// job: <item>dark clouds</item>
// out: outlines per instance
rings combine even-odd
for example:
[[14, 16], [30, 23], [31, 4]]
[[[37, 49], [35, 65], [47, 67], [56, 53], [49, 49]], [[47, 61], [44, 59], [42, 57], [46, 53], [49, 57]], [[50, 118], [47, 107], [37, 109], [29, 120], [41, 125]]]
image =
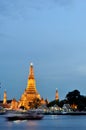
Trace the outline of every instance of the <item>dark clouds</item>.
[[62, 7], [71, 6], [73, 2], [73, 0], [24, 0], [26, 1], [22, 0], [14, 0], [16, 1], [12, 0], [2, 0], [4, 1], [0, 1], [0, 15], [8, 16], [12, 16], [17, 17], [23, 15], [25, 15], [25, 13], [29, 14], [30, 9], [31, 9], [35, 10], [34, 9], [38, 11], [44, 9], [49, 9], [54, 8], [60, 6]]
[[54, 2], [62, 6], [64, 6], [71, 5], [73, 2], [73, 0], [54, 0]]

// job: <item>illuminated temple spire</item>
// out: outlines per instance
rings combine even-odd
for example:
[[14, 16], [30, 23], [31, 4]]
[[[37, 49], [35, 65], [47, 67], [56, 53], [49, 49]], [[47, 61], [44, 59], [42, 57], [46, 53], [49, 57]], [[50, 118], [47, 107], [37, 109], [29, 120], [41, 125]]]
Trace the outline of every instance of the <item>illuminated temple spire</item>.
[[30, 63], [30, 68], [29, 75], [29, 79], [32, 79], [30, 78], [34, 79], [34, 74], [33, 63]]
[[6, 104], [7, 102], [7, 94], [5, 89], [4, 93], [3, 102], [3, 104]]
[[56, 89], [55, 100], [59, 100], [59, 97], [57, 87]]
[[30, 67], [29, 74], [27, 84], [27, 88], [26, 89], [27, 93], [31, 93], [36, 94], [37, 92], [36, 87], [36, 83], [34, 75], [34, 71], [33, 64], [31, 62]]
[[34, 102], [32, 101], [36, 98], [41, 99], [40, 95], [37, 91], [36, 87], [36, 83], [35, 79], [34, 72], [33, 64], [31, 62], [30, 65], [29, 74], [27, 82], [27, 86], [25, 90], [20, 99], [19, 107], [22, 106], [24, 106], [26, 108], [30, 107], [29, 106], [28, 107], [29, 103]]

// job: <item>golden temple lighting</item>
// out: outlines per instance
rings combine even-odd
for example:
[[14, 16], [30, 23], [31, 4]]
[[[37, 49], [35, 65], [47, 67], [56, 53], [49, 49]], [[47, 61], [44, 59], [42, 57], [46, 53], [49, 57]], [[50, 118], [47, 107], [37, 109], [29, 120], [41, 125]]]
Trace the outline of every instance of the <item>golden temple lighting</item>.
[[25, 90], [20, 99], [19, 103], [19, 107], [22, 106], [23, 106], [27, 109], [29, 109], [29, 105], [32, 101], [33, 103], [33, 100], [36, 98], [40, 100], [41, 99], [40, 95], [37, 91], [36, 87], [36, 83], [34, 75], [34, 70], [33, 65], [31, 62], [30, 67], [29, 74], [27, 82], [27, 86]]

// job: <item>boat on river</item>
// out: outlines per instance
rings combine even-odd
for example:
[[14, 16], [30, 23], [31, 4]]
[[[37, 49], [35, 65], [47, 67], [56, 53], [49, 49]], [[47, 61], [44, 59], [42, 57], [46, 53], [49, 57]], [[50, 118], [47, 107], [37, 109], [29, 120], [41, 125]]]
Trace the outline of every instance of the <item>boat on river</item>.
[[11, 113], [7, 114], [6, 119], [9, 121], [24, 120], [39, 120], [43, 119], [44, 115], [40, 113], [34, 112], [30, 112], [20, 113], [16, 112], [18, 113]]

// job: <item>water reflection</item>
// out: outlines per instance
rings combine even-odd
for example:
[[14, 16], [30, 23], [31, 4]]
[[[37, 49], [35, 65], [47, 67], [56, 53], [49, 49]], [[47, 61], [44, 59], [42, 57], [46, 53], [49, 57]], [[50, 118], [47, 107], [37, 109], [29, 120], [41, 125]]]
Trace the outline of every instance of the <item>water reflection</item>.
[[68, 130], [66, 129], [71, 130], [75, 129], [78, 130], [86, 130], [86, 116], [70, 116], [54, 115], [49, 115], [51, 116], [46, 116], [41, 120], [32, 120], [16, 121], [10, 122], [12, 121], [6, 121], [4, 117], [0, 117], [0, 129], [3, 130], [8, 130], [6, 129], [12, 130], [16, 130], [14, 129], [19, 130], [49, 130], [47, 129], [52, 130]]
[[33, 120], [32, 121], [28, 120], [30, 121], [27, 121], [27, 125], [30, 126], [34, 127], [32, 126], [38, 126], [39, 122], [38, 120], [38, 122]]

